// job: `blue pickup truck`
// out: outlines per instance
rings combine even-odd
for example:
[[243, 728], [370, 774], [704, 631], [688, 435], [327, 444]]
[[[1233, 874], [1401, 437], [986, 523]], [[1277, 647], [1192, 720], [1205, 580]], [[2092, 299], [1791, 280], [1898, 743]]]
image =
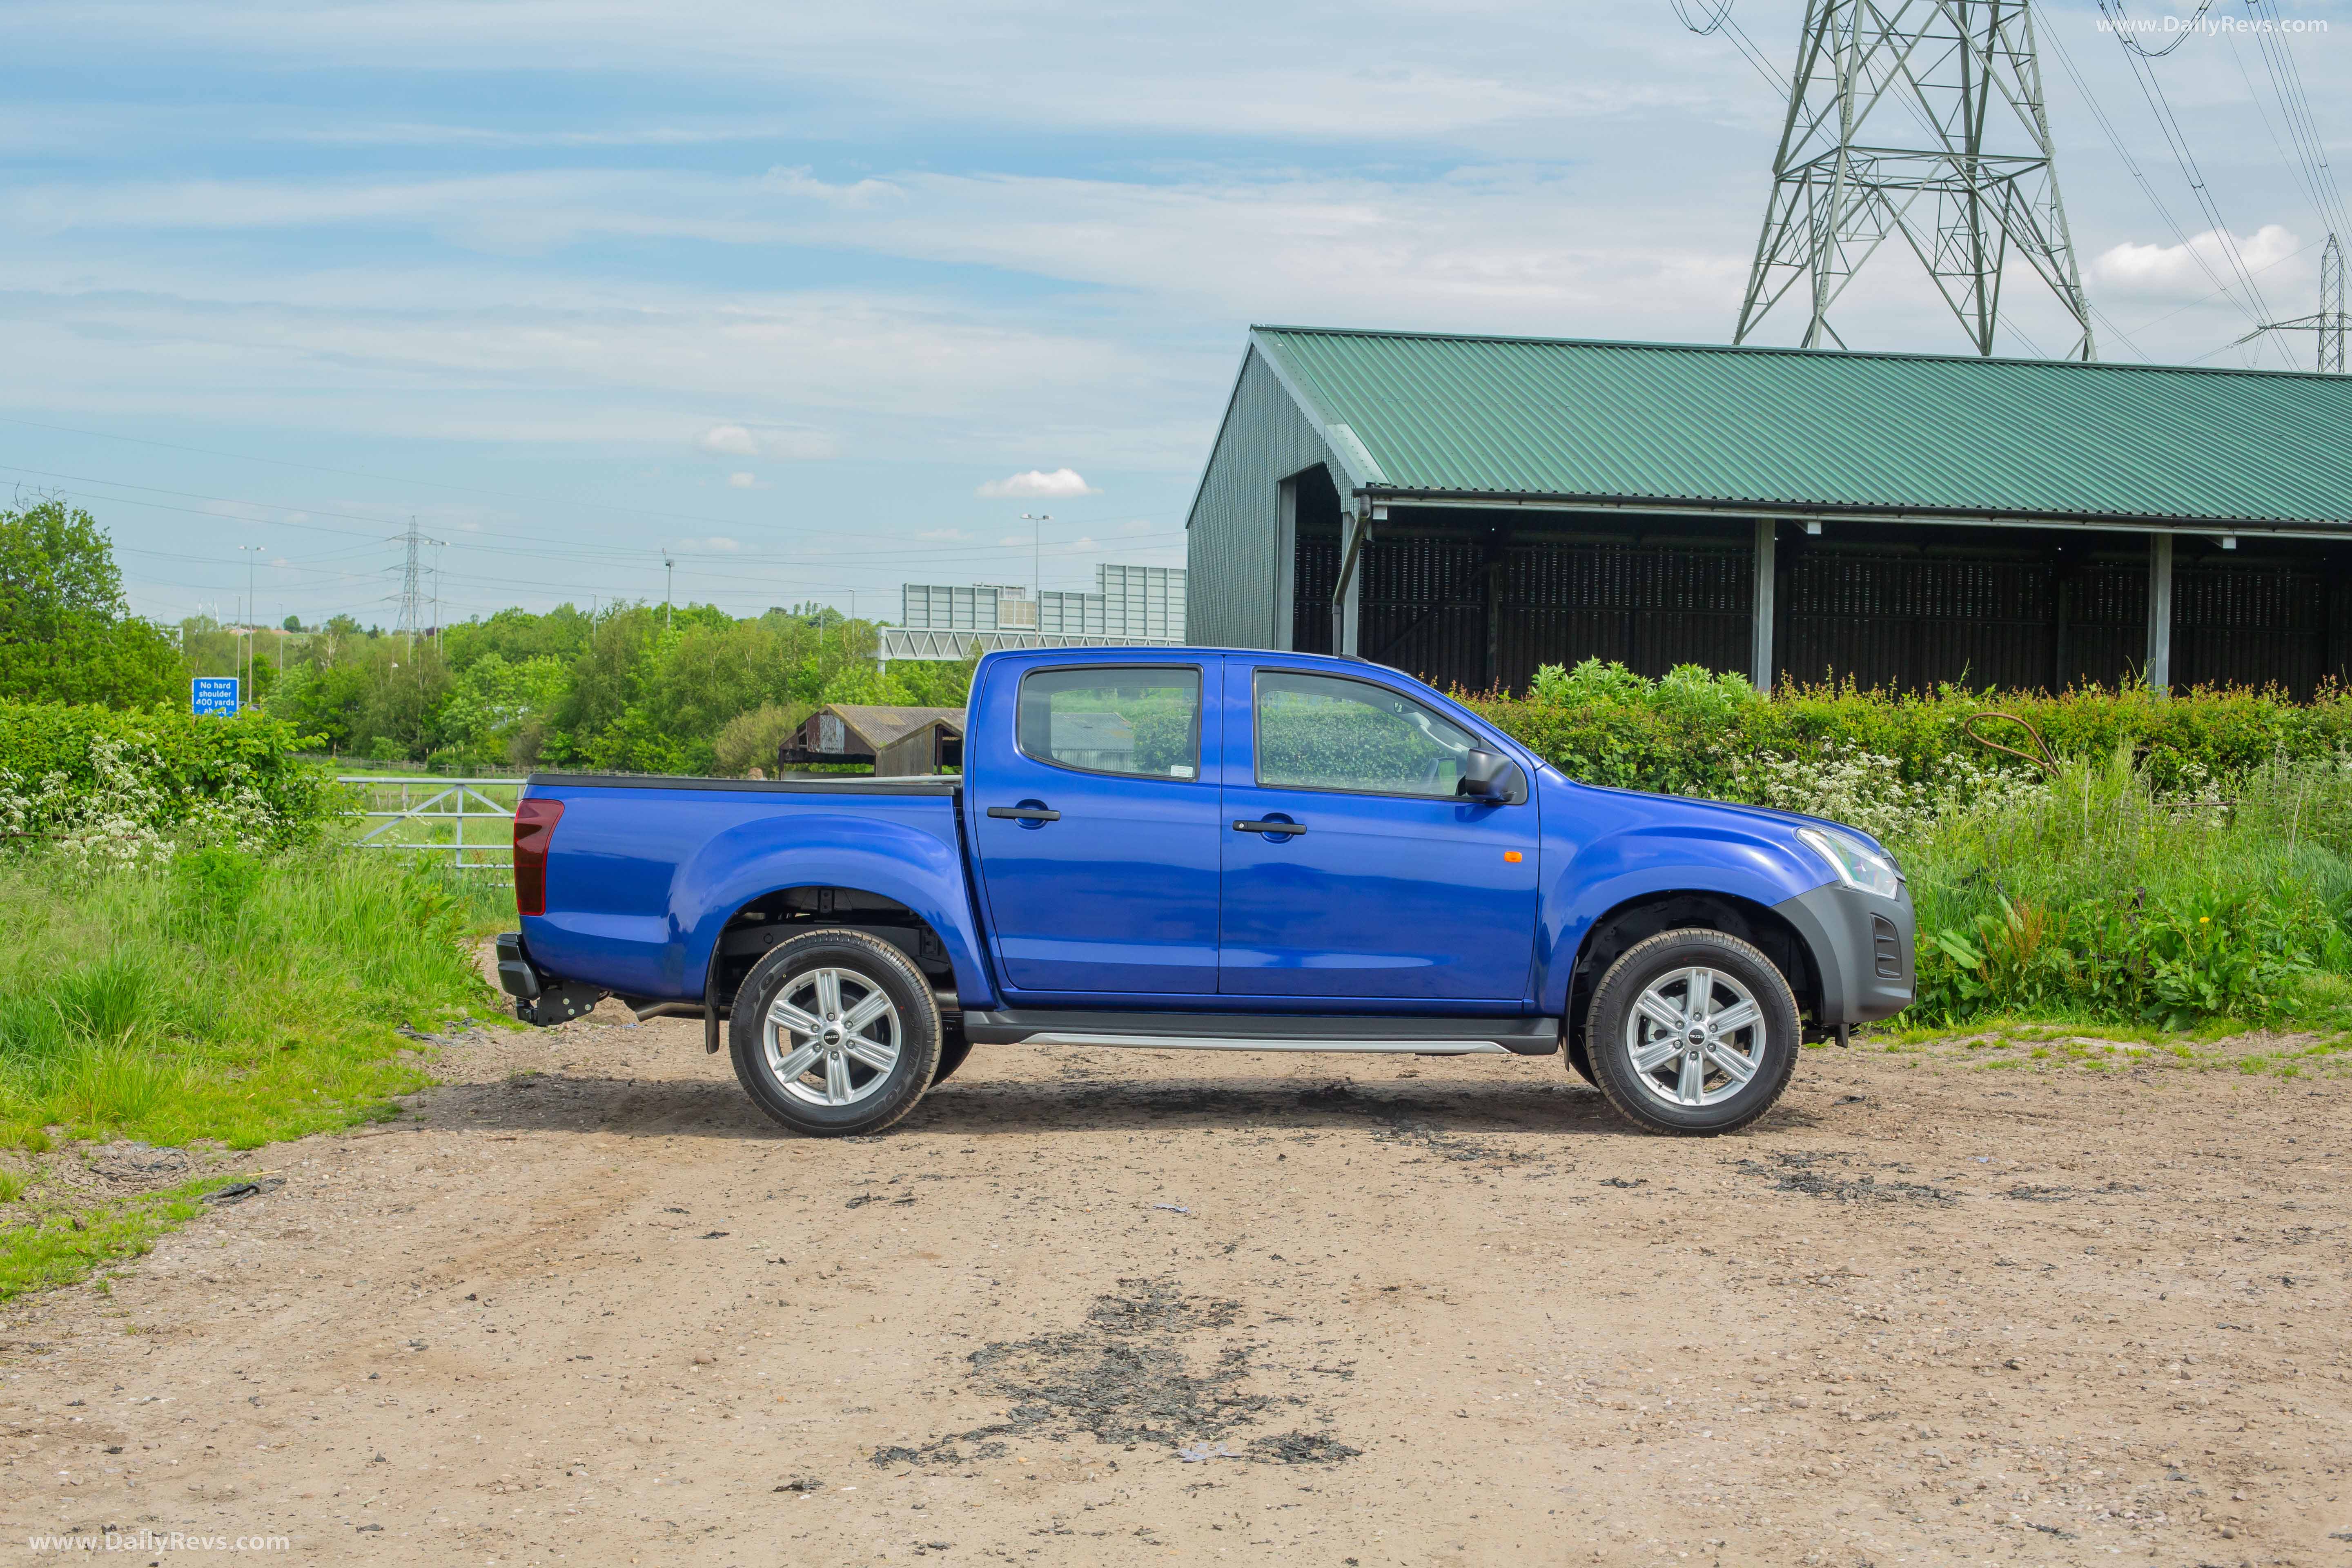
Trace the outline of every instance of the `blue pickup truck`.
[[1883, 847], [1852, 828], [1790, 814], [1580, 784], [1434, 689], [1353, 658], [1150, 647], [1004, 652], [982, 658], [972, 680], [961, 777], [806, 777], [771, 782], [543, 773], [530, 779], [513, 826], [520, 931], [499, 939], [499, 975], [523, 1019], [555, 1023], [617, 995], [638, 1014], [699, 1016], [709, 1050], [727, 1044], [742, 1087], [769, 1117], [804, 1134], [864, 1134], [891, 1124], [981, 1044], [1560, 1056], [1628, 1118], [1661, 1133], [1715, 1134], [1748, 1125], [1783, 1093], [1801, 1045], [1897, 1012], [1913, 997], [1913, 910], [1903, 875]]

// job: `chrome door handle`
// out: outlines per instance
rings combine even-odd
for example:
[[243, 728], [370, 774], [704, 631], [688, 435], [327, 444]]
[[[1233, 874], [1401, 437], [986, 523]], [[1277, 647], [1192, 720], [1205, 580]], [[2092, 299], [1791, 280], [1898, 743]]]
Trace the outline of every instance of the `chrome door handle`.
[[1307, 830], [1304, 826], [1294, 822], [1265, 820], [1235, 820], [1232, 825], [1234, 830], [1238, 831], [1271, 835], [1286, 835], [1302, 834]]
[[1024, 806], [992, 806], [987, 809], [986, 815], [992, 818], [1038, 822], [1053, 822], [1060, 820], [1061, 813], [1048, 808]]

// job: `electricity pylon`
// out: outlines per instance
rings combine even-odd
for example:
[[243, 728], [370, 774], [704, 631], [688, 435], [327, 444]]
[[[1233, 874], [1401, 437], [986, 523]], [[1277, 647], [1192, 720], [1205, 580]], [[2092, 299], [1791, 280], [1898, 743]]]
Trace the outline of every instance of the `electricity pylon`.
[[2323, 254], [2320, 273], [2320, 310], [2310, 316], [2261, 325], [2237, 341], [2242, 344], [2267, 331], [2313, 330], [2317, 338], [2315, 369], [2321, 374], [2345, 374], [2347, 332], [2352, 332], [2352, 316], [2347, 316], [2345, 263], [2338, 235], [2329, 234]]
[[398, 597], [399, 617], [395, 631], [405, 634], [404, 653], [413, 651], [415, 635], [420, 628], [423, 598], [419, 551], [423, 545], [442, 546], [446, 542], [422, 535], [412, 518], [410, 528], [394, 539], [405, 546], [402, 589]]
[[2004, 268], [2013, 254], [2022, 258], [2059, 301], [2078, 332], [2065, 358], [2096, 358], [2092, 327], [2058, 184], [2028, 0], [1809, 0], [1769, 205], [1734, 341], [1745, 341], [1772, 308], [1803, 283], [1804, 346], [1847, 345], [1828, 321], [1832, 305], [1887, 238], [1899, 236], [1923, 264], [1979, 354], [1993, 353]]

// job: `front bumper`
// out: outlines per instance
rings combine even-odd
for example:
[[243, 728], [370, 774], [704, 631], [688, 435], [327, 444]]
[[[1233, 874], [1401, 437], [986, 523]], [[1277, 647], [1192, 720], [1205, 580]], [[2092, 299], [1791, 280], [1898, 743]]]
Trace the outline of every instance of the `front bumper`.
[[1833, 882], [1773, 906], [1809, 945], [1820, 979], [1819, 1023], [1827, 1028], [1889, 1018], [1910, 1005], [1916, 994], [1916, 919], [1907, 887], [1895, 899], [1883, 898]]

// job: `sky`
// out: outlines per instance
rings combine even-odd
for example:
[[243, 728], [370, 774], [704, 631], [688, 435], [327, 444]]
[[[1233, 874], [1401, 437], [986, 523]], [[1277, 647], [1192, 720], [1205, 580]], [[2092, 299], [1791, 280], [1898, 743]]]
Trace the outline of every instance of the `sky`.
[[[1734, 331], [1786, 101], [1725, 33], [1694, 34], [1717, 0], [1604, 5], [1485, 3], [809, 5], [785, 0], [371, 0], [367, 5], [15, 0], [0, 13], [10, 90], [0, 110], [0, 481], [85, 506], [109, 529], [139, 614], [394, 623], [404, 531], [415, 529], [439, 619], [670, 595], [745, 614], [814, 600], [893, 618], [906, 581], [1090, 586], [1098, 562], [1183, 565], [1183, 518], [1253, 322], [1717, 342]], [[2095, 4], [2036, 7], [2060, 179], [2105, 358], [2307, 368], [2309, 332], [2231, 346], [2262, 309], [2214, 290], [2233, 246], [2275, 318], [2315, 311], [2324, 224], [2259, 44], [2238, 34], [2193, 34], [2152, 67], [2228, 247]], [[1968, 345], [1914, 261], [1887, 251], [1861, 274], [1833, 321], [1851, 347], [1962, 353]], [[2287, 18], [2320, 145], [2352, 165], [2352, 0], [2263, 0]], [[1736, 0], [1732, 18], [1774, 71], [1796, 55], [1798, 0]], [[2060, 352], [2053, 305], [2013, 275], [2004, 353]], [[1783, 306], [1754, 341], [1795, 342], [1804, 321]]]

